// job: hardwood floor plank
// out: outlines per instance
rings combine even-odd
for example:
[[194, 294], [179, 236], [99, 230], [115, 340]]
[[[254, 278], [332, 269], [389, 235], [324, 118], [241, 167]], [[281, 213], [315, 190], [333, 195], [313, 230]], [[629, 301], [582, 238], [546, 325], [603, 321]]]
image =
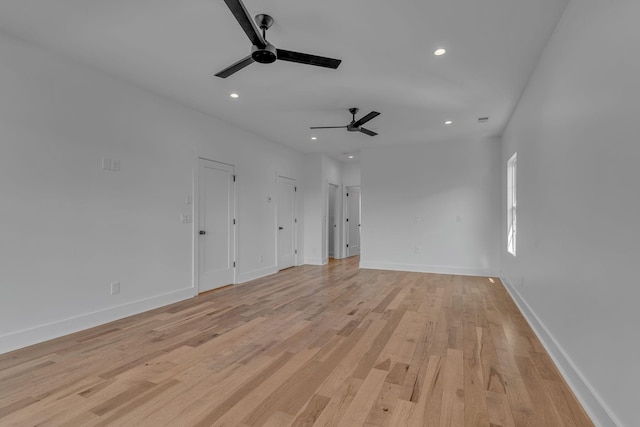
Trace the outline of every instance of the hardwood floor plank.
[[247, 394], [265, 381], [286, 363], [290, 360], [293, 355], [292, 353], [285, 352], [272, 363], [263, 370], [246, 382], [213, 410], [206, 414], [196, 425], [204, 427], [210, 425], [222, 416], [230, 409], [241, 401]]
[[[95, 424], [96, 427], [102, 427], [120, 423], [115, 420], [121, 420], [142, 407], [147, 402], [151, 401], [161, 394], [165, 393], [175, 386], [179, 384], [179, 380], [172, 379], [151, 389], [150, 391], [144, 392], [140, 395], [128, 400], [126, 404], [107, 417], [101, 419], [99, 423]], [[92, 410], [93, 414], [100, 415], [96, 411]]]
[[486, 401], [490, 426], [515, 427], [515, 423], [509, 406], [509, 402], [506, 394], [487, 391], [486, 394]]
[[90, 411], [99, 416], [101, 416], [115, 409], [129, 401], [136, 396], [149, 390], [157, 385], [149, 382], [142, 382], [133, 385], [125, 391], [90, 409]]
[[418, 408], [421, 412], [416, 412], [412, 420], [415, 423], [422, 422], [426, 425], [431, 425], [435, 426], [440, 425], [440, 421], [442, 413], [442, 402], [444, 394], [444, 372], [446, 361], [446, 357], [436, 356], [431, 356], [425, 373], [424, 387], [424, 391], [418, 402]]
[[[523, 380], [536, 411], [541, 414], [547, 424], [551, 426], [561, 424], [560, 418], [556, 408], [555, 403], [545, 391], [542, 381], [537, 371], [528, 357], [515, 356], [514, 358], [519, 369]], [[568, 427], [576, 427], [575, 424], [571, 424], [563, 423]]]
[[484, 427], [547, 426], [588, 427], [593, 425], [499, 280], [479, 277], [359, 269], [357, 256], [322, 266], [301, 266], [243, 284], [223, 288], [183, 301], [0, 356], [0, 426], [89, 426], [332, 426], [480, 426]]
[[554, 402], [554, 405], [557, 410], [562, 423], [566, 426], [584, 426], [591, 425], [589, 418], [584, 410], [579, 404], [573, 395], [573, 393], [563, 384], [556, 381], [544, 380], [544, 384], [550, 399]]
[[464, 427], [464, 395], [463, 352], [456, 349], [449, 349], [445, 362], [442, 405], [442, 412], [440, 418], [440, 426], [445, 427]]
[[388, 383], [386, 377], [379, 394], [370, 410], [364, 424], [370, 425], [383, 426], [390, 425], [391, 418], [391, 414], [395, 411], [395, 407], [398, 401], [398, 397], [402, 389], [401, 385]]
[[353, 400], [363, 381], [348, 377], [332, 396], [331, 400], [314, 424], [314, 426], [336, 426], [340, 421]]
[[482, 328], [479, 358], [482, 366], [482, 375], [484, 387], [485, 390], [505, 394], [506, 392], [503, 376], [504, 378], [503, 370], [499, 361], [492, 332], [490, 328]]
[[327, 397], [316, 394], [314, 394], [304, 409], [294, 420], [291, 425], [293, 427], [308, 427], [312, 426], [329, 403], [331, 399]]
[[475, 326], [475, 321], [464, 327], [464, 338], [465, 346], [463, 354], [464, 362], [463, 370], [464, 380], [464, 419], [465, 426], [489, 427], [489, 420], [484, 385], [482, 364], [480, 355], [482, 344], [482, 339], [485, 329]]
[[384, 327], [361, 358], [352, 375], [354, 378], [363, 379], [367, 377], [378, 357], [396, 330], [406, 311], [405, 309], [399, 308], [398, 310], [394, 310]]
[[373, 369], [363, 382], [357, 393], [337, 427], [349, 427], [363, 425], [372, 407], [384, 384], [384, 379], [387, 373], [384, 371]]

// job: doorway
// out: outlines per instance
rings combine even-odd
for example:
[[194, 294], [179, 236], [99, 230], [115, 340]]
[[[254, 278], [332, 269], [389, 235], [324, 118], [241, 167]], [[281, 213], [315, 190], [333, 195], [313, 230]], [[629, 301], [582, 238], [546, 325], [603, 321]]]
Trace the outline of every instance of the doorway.
[[279, 271], [296, 265], [297, 251], [296, 247], [297, 229], [296, 206], [296, 198], [297, 188], [295, 179], [279, 176], [278, 175], [277, 223], [276, 237], [277, 243], [277, 267]]
[[360, 186], [350, 186], [346, 188], [345, 198], [346, 200], [346, 219], [345, 223], [347, 228], [346, 237], [346, 245], [347, 257], [355, 256], [360, 254], [360, 224], [361, 214], [360, 207], [361, 203]]
[[198, 197], [197, 201], [198, 217], [196, 254], [198, 278], [198, 291], [202, 293], [219, 287], [235, 283], [235, 182], [234, 166], [200, 158], [198, 165]]

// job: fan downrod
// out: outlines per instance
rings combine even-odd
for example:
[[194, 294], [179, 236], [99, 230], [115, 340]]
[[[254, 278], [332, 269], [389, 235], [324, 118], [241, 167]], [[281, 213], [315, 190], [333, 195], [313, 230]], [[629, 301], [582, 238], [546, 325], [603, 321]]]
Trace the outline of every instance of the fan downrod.
[[351, 132], [358, 132], [359, 130], [359, 128], [358, 127], [354, 127], [353, 125], [355, 122], [355, 114], [357, 114], [359, 110], [359, 108], [353, 107], [354, 108], [349, 108], [349, 111], [352, 115], [352, 120], [350, 124], [348, 125], [347, 126], [347, 130]]
[[267, 45], [263, 48], [253, 45], [251, 55], [254, 60], [259, 63], [267, 64], [275, 62], [277, 58], [277, 51], [275, 47], [266, 40], [266, 30], [270, 28], [274, 23], [274, 19], [270, 15], [264, 14], [259, 14], [254, 17], [256, 23], [262, 31], [262, 35]]

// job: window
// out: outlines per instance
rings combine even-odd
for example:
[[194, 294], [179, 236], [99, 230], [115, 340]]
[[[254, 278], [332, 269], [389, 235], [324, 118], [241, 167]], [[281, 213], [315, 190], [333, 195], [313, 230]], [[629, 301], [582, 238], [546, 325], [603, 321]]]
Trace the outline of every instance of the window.
[[516, 186], [517, 153], [514, 154], [507, 163], [507, 224], [508, 228], [507, 239], [507, 251], [514, 256], [516, 256], [517, 207]]

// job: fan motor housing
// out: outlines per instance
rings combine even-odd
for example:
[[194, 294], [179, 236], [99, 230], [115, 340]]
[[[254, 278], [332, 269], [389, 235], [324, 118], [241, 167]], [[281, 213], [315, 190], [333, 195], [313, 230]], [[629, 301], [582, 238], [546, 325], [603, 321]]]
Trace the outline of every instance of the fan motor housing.
[[251, 55], [253, 59], [257, 62], [266, 64], [275, 62], [277, 58], [276, 48], [272, 44], [268, 44], [262, 49], [254, 45], [252, 47], [252, 51]]

